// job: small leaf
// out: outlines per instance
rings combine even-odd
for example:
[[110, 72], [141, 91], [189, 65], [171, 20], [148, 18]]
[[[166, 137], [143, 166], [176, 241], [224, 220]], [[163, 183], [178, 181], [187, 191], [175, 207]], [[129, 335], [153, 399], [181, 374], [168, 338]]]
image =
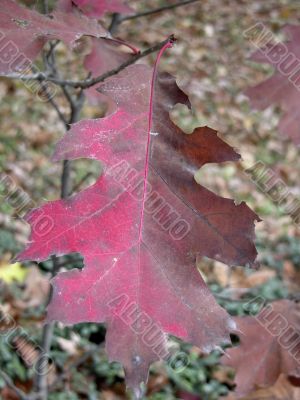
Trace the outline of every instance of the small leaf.
[[281, 373], [290, 376], [300, 377], [299, 358], [300, 342], [299, 344], [300, 330], [299, 322], [300, 320], [300, 304], [287, 300], [280, 300], [270, 304], [261, 310], [259, 314], [254, 317], [250, 316], [235, 318], [240, 338], [240, 345], [226, 351], [227, 354], [222, 357], [222, 363], [236, 369], [236, 375], [235, 379], [237, 395], [241, 396], [250, 393], [257, 387], [268, 387], [275, 384]]

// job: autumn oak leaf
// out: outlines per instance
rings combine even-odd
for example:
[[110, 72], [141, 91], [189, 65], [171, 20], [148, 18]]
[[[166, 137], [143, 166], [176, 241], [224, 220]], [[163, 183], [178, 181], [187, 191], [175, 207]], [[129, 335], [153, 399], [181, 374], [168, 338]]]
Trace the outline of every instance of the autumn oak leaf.
[[237, 397], [241, 398], [245, 395], [260, 387], [268, 387], [274, 385], [281, 374], [293, 377], [300, 378], [300, 304], [289, 300], [280, 300], [270, 304], [262, 309], [257, 316], [250, 316], [234, 318], [239, 332], [240, 342], [238, 346], [227, 350], [227, 355], [222, 356], [222, 363], [235, 369], [236, 373], [235, 381]]
[[[266, 44], [251, 56], [250, 60], [259, 63], [267, 63], [273, 66], [275, 70], [272, 76], [254, 87], [247, 89], [245, 93], [250, 99], [252, 106], [259, 110], [263, 110], [272, 105], [280, 106], [282, 114], [279, 124], [279, 130], [283, 135], [289, 137], [298, 147], [300, 144], [300, 110], [299, 110], [300, 96], [300, 26], [288, 25], [284, 27], [283, 32], [288, 36], [289, 40], [283, 43], [275, 43], [271, 42]], [[263, 29], [256, 28], [260, 32], [260, 36], [256, 33], [261, 40], [264, 41], [264, 35], [268, 38]], [[251, 28], [248, 33], [251, 38]], [[254, 33], [254, 27], [252, 33]]]
[[73, 47], [78, 39], [85, 35], [96, 37], [110, 37], [109, 33], [95, 20], [89, 19], [83, 15], [67, 14], [56, 11], [49, 15], [43, 15], [33, 10], [28, 9], [18, 4], [12, 0], [1, 0], [0, 19], [1, 30], [0, 37], [1, 54], [0, 63], [0, 74], [6, 74], [27, 69], [39, 54], [45, 43], [49, 40], [55, 39], [64, 41], [69, 46]]
[[[26, 218], [33, 228], [27, 248], [18, 256], [20, 260], [45, 260], [53, 254], [62, 255], [77, 251], [84, 256], [84, 269], [60, 273], [53, 279], [53, 296], [48, 309], [48, 321], [57, 320], [67, 324], [86, 322], [105, 322], [107, 327], [106, 348], [110, 360], [119, 362], [124, 366], [127, 385], [140, 395], [140, 382], [146, 382], [150, 364], [156, 360], [168, 358], [167, 334], [174, 335], [197, 346], [208, 353], [222, 343], [230, 342], [230, 332], [236, 327], [231, 318], [216, 302], [196, 267], [196, 257], [205, 256], [233, 265], [251, 265], [255, 263], [256, 251], [254, 244], [254, 222], [259, 218], [243, 203], [237, 205], [231, 200], [220, 197], [195, 182], [194, 175], [199, 168], [207, 163], [216, 163], [238, 160], [240, 156], [217, 136], [216, 132], [206, 127], [198, 128], [188, 136], [170, 120], [169, 113], [178, 102], [190, 106], [187, 96], [179, 88], [170, 74], [157, 74], [144, 64], [130, 66], [100, 85], [99, 90], [116, 102], [115, 111], [106, 117], [94, 120], [84, 120], [74, 124], [69, 132], [57, 145], [54, 160], [86, 158], [100, 160], [105, 171], [94, 185], [68, 199], [50, 202], [30, 213]], [[157, 62], [165, 49], [172, 44], [168, 43], [159, 54]]]

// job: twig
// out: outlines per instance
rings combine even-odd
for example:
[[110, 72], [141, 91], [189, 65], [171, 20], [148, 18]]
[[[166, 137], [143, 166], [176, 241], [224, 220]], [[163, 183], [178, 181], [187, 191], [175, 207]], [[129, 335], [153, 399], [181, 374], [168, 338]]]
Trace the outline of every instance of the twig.
[[[61, 180], [61, 198], [64, 199], [68, 197], [70, 193], [70, 187], [71, 183], [70, 180], [71, 168], [71, 164], [70, 160], [64, 160], [63, 163], [63, 168]], [[72, 124], [78, 121], [80, 113], [82, 109], [84, 102], [85, 97], [84, 92], [82, 89], [79, 94], [76, 102], [71, 102], [71, 99], [70, 101], [71, 113], [70, 118], [68, 124], [66, 124], [66, 130], [69, 130]]]
[[50, 76], [46, 73], [42, 72], [35, 74], [28, 75], [14, 74], [16, 73], [5, 75], [5, 77], [13, 79], [19, 79], [25, 81], [35, 80], [40, 81], [47, 81], [55, 83], [60, 86], [67, 86], [75, 88], [87, 89], [103, 81], [111, 76], [115, 75], [130, 65], [134, 64], [137, 61], [159, 50], [167, 43], [175, 40], [173, 34], [169, 38], [151, 47], [144, 51], [132, 56], [131, 58], [117, 67], [97, 77], [93, 78], [89, 78], [85, 80], [65, 80], [55, 77]]
[[165, 40], [151, 47], [144, 51], [132, 56], [131, 58], [123, 63], [117, 67], [97, 77], [87, 80], [83, 82], [79, 81], [68, 81], [68, 85], [75, 87], [79, 87], [85, 89], [95, 85], [99, 83], [112, 76], [117, 74], [130, 65], [134, 64], [138, 60], [147, 56], [159, 50], [164, 47], [167, 43], [171, 41], [175, 41], [173, 34]]
[[109, 27], [108, 30], [112, 35], [116, 32], [118, 27], [121, 22], [121, 15], [118, 13], [114, 13], [112, 17], [112, 19]]
[[54, 327], [54, 323], [53, 322], [44, 325], [42, 339], [42, 348], [41, 357], [38, 358], [36, 369], [37, 367], [36, 374], [36, 381], [37, 395], [36, 397], [40, 400], [47, 400], [48, 396], [48, 385], [47, 381], [48, 369], [48, 364], [49, 363], [45, 362], [44, 355], [48, 355], [50, 351], [53, 334]]
[[[73, 108], [75, 108], [75, 102], [70, 92], [69, 93], [69, 89], [65, 86], [63, 86], [61, 87], [64, 94], [67, 100], [68, 101], [72, 111]], [[67, 126], [67, 123], [66, 124]]]
[[[36, 374], [35, 381], [36, 395], [37, 399], [42, 400], [47, 400], [48, 394], [48, 384], [47, 380], [48, 364], [49, 363], [45, 362], [44, 355], [48, 355], [50, 351], [53, 334], [54, 327], [54, 323], [52, 321], [51, 323], [45, 324], [43, 328], [42, 339], [41, 344], [42, 350], [36, 366]], [[53, 265], [52, 272], [52, 277], [56, 274], [59, 268], [58, 259], [54, 256], [52, 256]]]
[[73, 188], [73, 192], [75, 192], [80, 189], [81, 185], [90, 177], [94, 175], [93, 174], [92, 172], [87, 172], [82, 178]]
[[50, 45], [50, 47], [48, 52], [46, 56], [48, 61], [54, 70], [55, 70], [55, 58], [54, 51], [56, 47], [60, 42], [59, 40], [55, 40], [53, 43], [51, 40]]
[[44, 14], [48, 14], [49, 12], [49, 7], [48, 0], [44, 0], [43, 3], [43, 12]]
[[57, 104], [49, 92], [48, 93], [47, 87], [45, 82], [41, 82], [41, 88], [46, 97], [48, 101], [56, 111], [59, 118], [66, 126], [67, 122], [67, 121], [65, 117], [61, 111], [60, 110]]
[[130, 20], [136, 19], [147, 16], [162, 12], [166, 10], [174, 9], [175, 8], [199, 1], [201, 0], [185, 0], [177, 3], [160, 7], [150, 10], [130, 15], [125, 15], [123, 16], [117, 13], [114, 13], [112, 19], [111, 23], [108, 29], [108, 30], [112, 35], [116, 33], [120, 24], [123, 22]]
[[9, 387], [18, 395], [21, 400], [29, 400], [31, 396], [27, 396], [22, 390], [15, 386], [15, 385], [11, 379], [4, 371], [0, 370], [0, 374], [3, 379], [7, 385]]
[[83, 90], [80, 90], [79, 94], [78, 94], [76, 102], [71, 108], [71, 114], [69, 122], [69, 126], [70, 125], [78, 121], [85, 99], [85, 94]]
[[163, 6], [158, 8], [135, 14], [122, 16], [118, 18], [118, 22], [119, 24], [125, 21], [136, 19], [142, 17], [151, 15], [168, 10], [183, 6], [192, 3], [200, 1], [201, 0], [185, 0], [174, 4], [168, 5]]
[[37, 80], [38, 81], [44, 81], [48, 79], [48, 74], [45, 72], [37, 72], [39, 73], [29, 74], [23, 74], [15, 73], [5, 74], [1, 74], [0, 76], [5, 78], [16, 79], [23, 81]]
[[66, 198], [69, 196], [70, 190], [70, 172], [71, 174], [70, 161], [68, 160], [63, 160], [62, 174], [61, 179], [62, 184], [61, 187], [61, 198], [65, 199]]

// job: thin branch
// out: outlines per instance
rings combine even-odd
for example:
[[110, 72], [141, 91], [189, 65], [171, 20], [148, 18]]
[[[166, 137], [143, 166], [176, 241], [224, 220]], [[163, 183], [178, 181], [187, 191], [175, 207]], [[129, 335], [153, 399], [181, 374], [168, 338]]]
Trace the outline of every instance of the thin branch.
[[53, 98], [53, 97], [48, 91], [45, 82], [41, 82], [41, 88], [48, 101], [52, 106], [55, 110], [60, 120], [66, 125], [67, 123], [67, 121], [65, 117], [61, 111], [60, 111], [59, 107]]
[[[69, 130], [72, 124], [78, 121], [84, 103], [85, 97], [84, 92], [85, 91], [81, 90], [77, 98], [76, 102], [71, 101], [72, 98], [70, 94], [70, 101], [71, 113], [69, 121], [66, 125], [66, 130]], [[63, 160], [63, 169], [61, 179], [61, 198], [66, 199], [70, 194], [70, 189], [71, 184], [70, 180], [71, 170], [71, 160]]]
[[22, 390], [15, 386], [15, 385], [11, 379], [4, 371], [0, 370], [0, 374], [2, 378], [5, 382], [7, 386], [11, 388], [19, 397], [22, 400], [29, 400], [31, 396], [27, 396]]
[[53, 334], [54, 327], [54, 323], [53, 322], [44, 325], [42, 336], [42, 351], [39, 358], [37, 362], [36, 376], [36, 380], [37, 398], [40, 400], [47, 400], [48, 396], [48, 384], [47, 380], [48, 372], [48, 362], [45, 362], [44, 355], [48, 355], [50, 351]]
[[82, 86], [79, 86], [83, 88], [84, 88], [93, 86], [98, 83], [102, 82], [109, 77], [117, 74], [128, 66], [133, 64], [140, 59], [145, 57], [153, 53], [162, 49], [167, 43], [171, 42], [175, 42], [176, 38], [172, 35], [165, 40], [159, 43], [144, 51], [132, 56], [129, 60], [123, 63], [118, 67], [114, 69], [109, 71], [98, 77], [92, 79], [88, 81]]
[[131, 58], [123, 63], [117, 67], [97, 77], [89, 79], [83, 82], [81, 81], [68, 81], [68, 86], [79, 87], [85, 89], [95, 85], [99, 83], [112, 76], [117, 74], [130, 65], [134, 64], [137, 61], [159, 50], [165, 46], [170, 41], [174, 42], [175, 40], [174, 36], [172, 35], [165, 40], [151, 47], [144, 51], [132, 56]]
[[62, 174], [61, 179], [62, 184], [61, 187], [61, 198], [65, 198], [64, 199], [68, 197], [70, 193], [70, 177], [71, 171], [70, 166], [70, 161], [68, 160], [63, 160]]
[[70, 125], [78, 121], [79, 119], [80, 113], [84, 104], [85, 98], [85, 94], [83, 90], [84, 89], [81, 89], [78, 95], [76, 102], [71, 108], [71, 114], [69, 122], [69, 126]]
[[[67, 100], [68, 101], [71, 108], [71, 111], [75, 106], [75, 102], [69, 90], [66, 86], [61, 86], [61, 88]], [[67, 126], [67, 121], [66, 124]]]
[[166, 10], [168, 10], [183, 6], [189, 4], [200, 1], [201, 0], [185, 0], [174, 4], [168, 5], [167, 5], [154, 9], [139, 13], [137, 13], [132, 15], [122, 16], [118, 18], [118, 24], [119, 24], [125, 21], [136, 19], [142, 17], [151, 15], [162, 12]]
[[116, 33], [118, 29], [122, 22], [139, 18], [155, 14], [182, 6], [190, 4], [201, 0], [185, 0], [174, 4], [162, 6], [155, 9], [150, 10], [130, 15], [124, 16], [121, 15], [117, 13], [114, 13], [109, 27], [108, 30], [112, 35]]
[[43, 3], [43, 12], [44, 14], [48, 14], [49, 12], [49, 7], [48, 0], [44, 0]]
[[48, 79], [48, 74], [44, 72], [37, 72], [39, 73], [29, 74], [23, 74], [15, 73], [5, 74], [1, 74], [0, 76], [5, 78], [16, 79], [23, 81], [37, 80], [38, 81], [44, 81]]
[[[48, 396], [48, 384], [47, 380], [48, 372], [48, 366], [49, 366], [48, 362], [45, 362], [44, 355], [48, 355], [50, 353], [53, 334], [54, 328], [54, 322], [44, 324], [42, 335], [42, 339], [41, 344], [42, 350], [39, 358], [37, 362], [36, 371], [35, 382], [35, 387], [37, 395], [37, 399], [42, 400], [47, 400]], [[59, 268], [58, 259], [54, 256], [52, 256], [53, 267], [51, 272], [53, 277], [56, 274]], [[49, 299], [50, 301], [50, 294]]]
[[75, 88], [87, 89], [103, 81], [111, 76], [115, 75], [130, 65], [134, 64], [137, 61], [155, 52], [160, 50], [165, 44], [171, 41], [175, 41], [174, 37], [172, 34], [169, 38], [151, 47], [144, 51], [132, 56], [131, 58], [117, 67], [97, 77], [84, 80], [77, 81], [71, 80], [65, 80], [47, 75], [44, 71], [36, 74], [28, 75], [13, 74], [5, 75], [5, 77], [15, 79], [19, 79], [25, 81], [35, 80], [42, 81], [49, 81], [55, 83], [60, 86], [67, 86]]
[[89, 178], [93, 176], [93, 173], [91, 172], [87, 172], [82, 178], [73, 188], [73, 192], [75, 192], [80, 189], [81, 185]]
[[56, 47], [60, 42], [59, 40], [54, 40], [56, 41], [50, 41], [49, 44], [49, 50], [45, 53], [44, 58], [44, 63], [51, 72], [51, 74], [55, 76], [57, 74], [56, 65], [55, 51]]
[[112, 19], [109, 27], [108, 30], [112, 35], [117, 31], [119, 24], [120, 26], [121, 20], [121, 15], [118, 13], [114, 13], [112, 17]]

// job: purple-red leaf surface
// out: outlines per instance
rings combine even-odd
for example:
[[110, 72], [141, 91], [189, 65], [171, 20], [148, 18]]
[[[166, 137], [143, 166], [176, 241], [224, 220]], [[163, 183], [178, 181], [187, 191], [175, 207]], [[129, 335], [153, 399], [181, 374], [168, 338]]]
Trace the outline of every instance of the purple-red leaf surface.
[[172, 334], [199, 347], [205, 352], [209, 352], [219, 344], [230, 340], [229, 333], [235, 326], [227, 313], [217, 304], [196, 267], [196, 257], [207, 256], [232, 265], [251, 265], [255, 262], [254, 223], [258, 218], [245, 204], [235, 205], [234, 201], [220, 197], [196, 183], [193, 175], [204, 164], [238, 160], [240, 156], [217, 136], [216, 132], [207, 127], [197, 128], [190, 136], [184, 133], [169, 119], [169, 112], [177, 102], [190, 106], [188, 98], [178, 87], [174, 78], [168, 74], [157, 75], [146, 65], [133, 65], [101, 84], [100, 91], [114, 99], [116, 110], [107, 117], [95, 120], [84, 120], [73, 125], [68, 134], [57, 144], [54, 160], [86, 158], [98, 160], [105, 166], [103, 174], [94, 185], [68, 199], [50, 202], [30, 213], [27, 218], [33, 228], [27, 248], [19, 256], [20, 260], [45, 260], [53, 254], [60, 255], [79, 251], [84, 257], [84, 269], [60, 273], [53, 281], [53, 297], [48, 308], [48, 321], [58, 320], [68, 324], [83, 322], [105, 322], [107, 326], [106, 347], [110, 361], [119, 361], [124, 366], [127, 384], [139, 393], [140, 382], [146, 381], [149, 365], [156, 360], [169, 357], [166, 342], [167, 334]]
[[113, 12], [123, 14], [128, 14], [134, 12], [127, 4], [126, 0], [59, 0], [57, 4], [57, 9], [66, 12], [71, 12], [74, 5], [78, 7], [84, 14], [90, 17], [100, 18], [104, 14], [107, 12]]
[[64, 41], [68, 46], [74, 46], [75, 42], [84, 35], [99, 37], [108, 37], [109, 35], [105, 29], [95, 20], [91, 20], [83, 15], [75, 14], [67, 14], [57, 11], [49, 16], [43, 15], [33, 10], [28, 9], [11, 0], [1, 0], [0, 19], [1, 32], [0, 35], [1, 54], [0, 61], [0, 73], [5, 74], [28, 68], [28, 66], [39, 54], [47, 40], [56, 39]]
[[287, 25], [282, 31], [286, 33], [290, 40], [284, 43], [270, 43], [255, 53], [250, 60], [260, 63], [269, 63], [275, 68], [275, 72], [271, 77], [254, 87], [247, 90], [245, 94], [249, 97], [254, 108], [262, 110], [272, 105], [279, 105], [282, 111], [282, 116], [279, 123], [279, 129], [282, 134], [289, 137], [296, 145], [300, 146], [300, 110], [299, 106], [300, 102], [300, 26]]

